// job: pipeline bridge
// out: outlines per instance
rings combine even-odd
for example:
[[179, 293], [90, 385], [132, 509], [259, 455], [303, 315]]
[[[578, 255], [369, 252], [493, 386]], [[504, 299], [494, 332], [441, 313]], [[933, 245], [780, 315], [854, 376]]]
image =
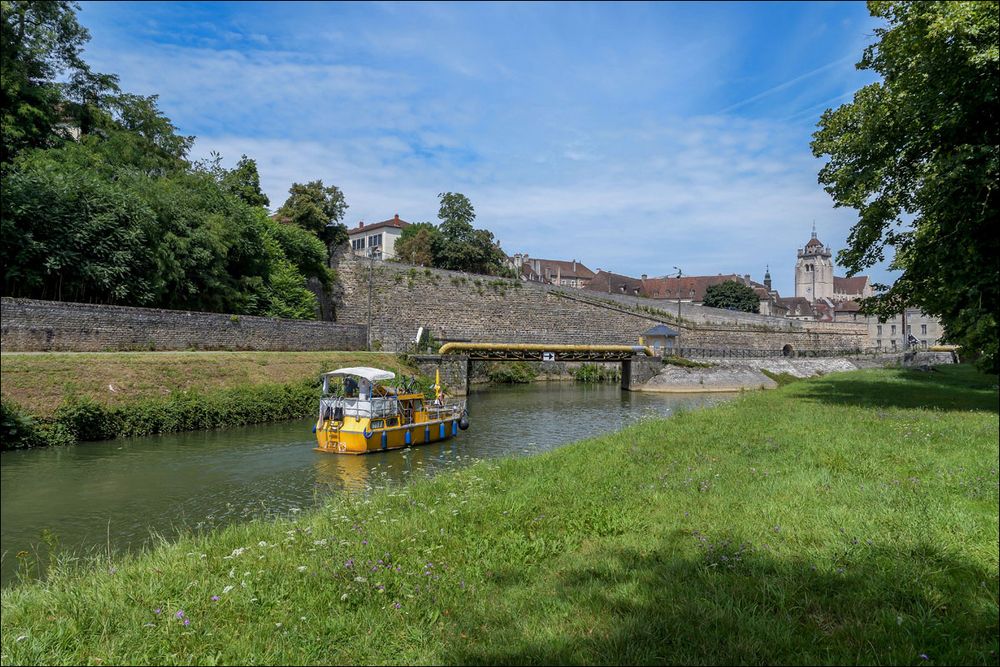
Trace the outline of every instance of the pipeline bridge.
[[474, 361], [604, 362], [616, 362], [622, 365], [621, 388], [630, 390], [652, 378], [662, 367], [662, 361], [648, 345], [588, 345], [451, 342], [440, 346], [437, 355], [411, 355], [422, 372], [428, 375], [434, 375], [435, 371], [440, 371], [442, 378], [454, 395], [466, 395], [469, 387], [470, 363]]

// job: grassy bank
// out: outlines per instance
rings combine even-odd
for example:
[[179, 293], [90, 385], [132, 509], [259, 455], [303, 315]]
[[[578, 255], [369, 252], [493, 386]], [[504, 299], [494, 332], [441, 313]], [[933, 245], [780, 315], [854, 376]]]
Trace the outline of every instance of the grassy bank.
[[348, 352], [147, 352], [76, 354], [59, 353], [2, 355], [2, 446], [6, 449], [69, 443], [77, 441], [262, 423], [312, 414], [316, 406], [318, 376], [321, 372], [343, 366], [364, 365], [390, 369], [398, 373], [414, 373], [393, 354]]
[[955, 366], [931, 373], [887, 370], [834, 374], [748, 395], [718, 407], [639, 425], [536, 457], [480, 463], [468, 469], [365, 496], [340, 496], [319, 511], [282, 523], [253, 523], [159, 547], [147, 555], [85, 566], [66, 559], [49, 580], [2, 592], [2, 664], [324, 664], [353, 663], [996, 664], [998, 612], [998, 405], [996, 381]]

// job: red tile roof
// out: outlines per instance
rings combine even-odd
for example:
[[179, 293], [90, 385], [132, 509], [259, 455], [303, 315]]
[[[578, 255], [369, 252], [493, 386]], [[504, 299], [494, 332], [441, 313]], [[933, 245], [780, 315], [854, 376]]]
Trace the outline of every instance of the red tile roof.
[[703, 302], [707, 287], [731, 280], [743, 283], [743, 278], [735, 274], [714, 276], [683, 276], [679, 279], [675, 277], [648, 278], [643, 281], [645, 295], [650, 298], [665, 299], [678, 299], [678, 288], [680, 292], [679, 299], [697, 302]]
[[615, 273], [603, 271], [598, 271], [586, 286], [587, 289], [599, 292], [612, 293], [623, 293], [632, 295], [636, 294], [645, 295], [643, 281], [639, 279]]
[[847, 278], [834, 276], [834, 294], [862, 294], [869, 281], [868, 276], [858, 276]]
[[558, 277], [565, 279], [591, 280], [594, 276], [594, 272], [580, 262], [574, 261], [553, 260], [545, 259], [530, 258], [526, 261], [539, 273], [544, 281], [554, 280]]
[[371, 230], [387, 227], [402, 229], [411, 224], [399, 218], [397, 213], [394, 218], [368, 225], [362, 222], [356, 227], [348, 230], [349, 235], [361, 232], [367, 232]]

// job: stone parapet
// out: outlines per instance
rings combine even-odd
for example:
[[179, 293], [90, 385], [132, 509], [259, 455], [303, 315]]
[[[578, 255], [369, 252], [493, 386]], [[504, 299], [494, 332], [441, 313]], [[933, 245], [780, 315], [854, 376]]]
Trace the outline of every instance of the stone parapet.
[[3, 298], [0, 304], [0, 347], [5, 352], [28, 351], [64, 351], [223, 350], [285, 351], [359, 350], [366, 348], [365, 327], [355, 324], [293, 320], [252, 316], [21, 299]]

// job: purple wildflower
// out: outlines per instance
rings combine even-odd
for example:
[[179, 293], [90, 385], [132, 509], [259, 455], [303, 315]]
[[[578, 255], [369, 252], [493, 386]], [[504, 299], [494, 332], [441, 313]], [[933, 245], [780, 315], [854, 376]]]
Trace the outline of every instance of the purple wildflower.
[[395, 606], [396, 609], [400, 609], [401, 608], [401, 604], [398, 602], [396, 602], [394, 606]]
[[220, 597], [217, 595], [213, 595], [211, 598], [212, 601], [216, 602], [220, 600]]
[[349, 559], [345, 562], [344, 567], [349, 569], [353, 568], [354, 563], [354, 559]]
[[156, 608], [153, 612], [157, 615], [161, 614], [162, 609], [160, 608]]
[[187, 618], [185, 618], [182, 625], [187, 626], [190, 624], [190, 620]]
[[176, 615], [176, 618], [180, 619], [184, 618], [185, 615], [183, 610], [178, 610], [175, 615]]
[[367, 540], [362, 540], [362, 543], [361, 543], [363, 546], [367, 546], [368, 542]]
[[928, 655], [926, 654], [920, 654], [919, 657], [924, 660], [928, 660], [930, 659]]

